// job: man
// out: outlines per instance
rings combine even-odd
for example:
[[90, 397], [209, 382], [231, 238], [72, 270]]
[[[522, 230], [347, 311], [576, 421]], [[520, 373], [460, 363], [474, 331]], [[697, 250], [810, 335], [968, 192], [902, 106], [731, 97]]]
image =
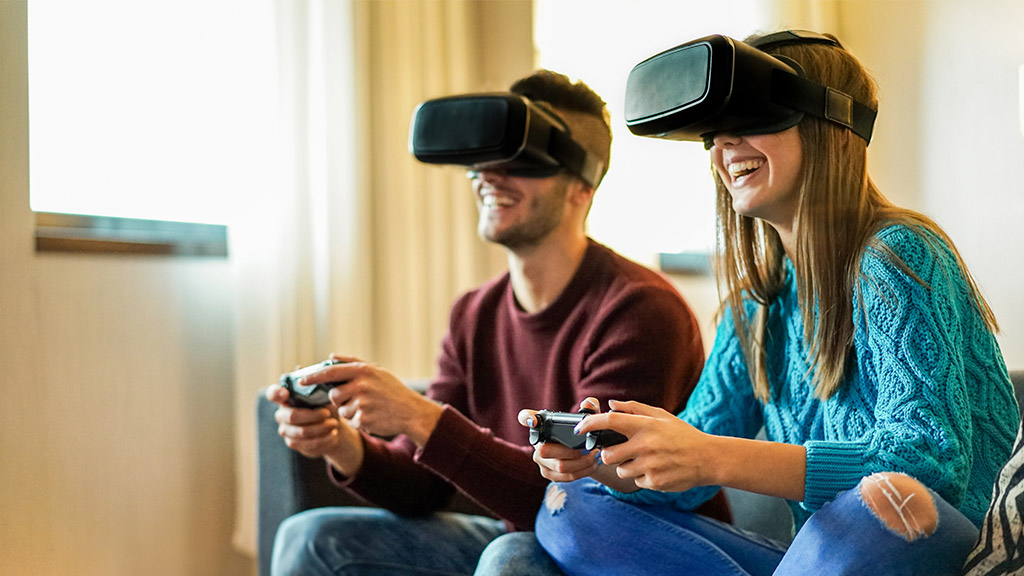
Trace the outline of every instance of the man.
[[[704, 353], [695, 318], [677, 292], [663, 277], [618, 255], [587, 237], [584, 224], [597, 187], [608, 167], [611, 133], [605, 102], [586, 85], [549, 71], [540, 71], [513, 84], [511, 94], [525, 97], [534, 116], [553, 119], [553, 131], [570, 137], [569, 147], [582, 150], [588, 162], [516, 160], [478, 165], [466, 160], [479, 210], [478, 233], [484, 239], [506, 248], [509, 272], [458, 298], [451, 311], [450, 328], [442, 343], [438, 374], [423, 397], [382, 368], [350, 357], [307, 378], [303, 384], [347, 381], [331, 391], [332, 407], [320, 409], [290, 408], [284, 388], [268, 388], [267, 398], [281, 405], [276, 416], [286, 445], [310, 457], [324, 457], [334, 482], [383, 508], [330, 508], [303, 512], [285, 521], [278, 532], [272, 570], [276, 574], [377, 570], [399, 573], [419, 569], [441, 573], [471, 573], [485, 544], [508, 530], [531, 530], [547, 484], [533, 462], [526, 429], [517, 423], [517, 412], [526, 406], [573, 412], [588, 395], [606, 404], [609, 399], [632, 398], [677, 410], [684, 405], [702, 369]], [[430, 514], [443, 507], [457, 489], [501, 520], [481, 516]], [[728, 511], [719, 499], [711, 513], [727, 519]]]

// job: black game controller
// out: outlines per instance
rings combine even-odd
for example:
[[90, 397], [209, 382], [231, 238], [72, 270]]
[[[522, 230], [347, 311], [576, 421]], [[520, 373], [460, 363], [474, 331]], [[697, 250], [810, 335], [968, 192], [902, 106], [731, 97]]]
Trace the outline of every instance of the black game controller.
[[329, 404], [329, 391], [335, 387], [347, 383], [343, 381], [304, 385], [297, 384], [300, 379], [325, 367], [342, 363], [340, 360], [331, 359], [287, 373], [280, 375], [279, 385], [289, 391], [289, 404], [294, 407], [309, 408], [316, 408]]
[[574, 430], [577, 424], [594, 411], [584, 410], [578, 413], [556, 412], [543, 410], [535, 413], [536, 426], [530, 429], [530, 441], [532, 445], [554, 441], [558, 442], [570, 448], [591, 450], [619, 444], [629, 439], [625, 436], [612, 430], [591, 431], [585, 434], [576, 434]]

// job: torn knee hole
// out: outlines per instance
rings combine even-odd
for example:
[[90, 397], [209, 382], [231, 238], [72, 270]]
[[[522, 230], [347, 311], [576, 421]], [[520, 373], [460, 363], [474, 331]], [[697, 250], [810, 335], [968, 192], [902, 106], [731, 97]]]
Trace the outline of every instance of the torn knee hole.
[[556, 514], [562, 511], [565, 505], [567, 494], [556, 482], [551, 482], [545, 491], [544, 504], [547, 510], [552, 514]]
[[937, 512], [934, 501], [929, 491], [917, 480], [904, 474], [894, 473], [877, 473], [863, 479], [860, 484], [860, 494], [867, 507], [892, 531], [910, 541], [926, 536], [930, 536], [937, 529]]

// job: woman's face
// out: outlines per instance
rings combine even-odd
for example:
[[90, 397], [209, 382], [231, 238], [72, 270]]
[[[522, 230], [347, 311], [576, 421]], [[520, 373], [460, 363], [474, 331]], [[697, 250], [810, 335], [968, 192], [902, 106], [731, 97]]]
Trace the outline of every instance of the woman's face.
[[794, 127], [773, 134], [738, 136], [725, 133], [714, 136], [711, 152], [713, 165], [731, 195], [734, 210], [741, 215], [762, 219], [782, 231], [791, 229], [796, 214], [800, 181], [802, 150], [798, 129]]

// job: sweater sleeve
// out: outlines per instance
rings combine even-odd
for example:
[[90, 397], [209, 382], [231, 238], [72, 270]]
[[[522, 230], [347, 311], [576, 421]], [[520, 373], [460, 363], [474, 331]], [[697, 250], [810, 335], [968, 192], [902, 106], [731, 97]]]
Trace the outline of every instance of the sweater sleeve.
[[[963, 501], [972, 464], [971, 408], [966, 387], [969, 360], [963, 351], [970, 346], [972, 316], [978, 315], [969, 289], [950, 250], [942, 243], [925, 233], [898, 226], [881, 233], [882, 248], [869, 248], [863, 257], [855, 313], [856, 380], [843, 388], [830, 402], [831, 420], [841, 426], [847, 442], [827, 439], [806, 442], [807, 461], [804, 508], [814, 512], [841, 492], [851, 488], [863, 477], [879, 471], [902, 471], [922, 481], [956, 507]], [[988, 336], [976, 333], [975, 337], [984, 339]], [[898, 262], [885, 253], [890, 250]]]
[[415, 516], [426, 515], [444, 506], [455, 491], [445, 480], [414, 462], [412, 455], [416, 447], [407, 437], [400, 436], [388, 442], [363, 434], [364, 458], [358, 474], [351, 477], [342, 477], [331, 465], [327, 466], [329, 476], [336, 485], [349, 490], [372, 503], [402, 515]]

